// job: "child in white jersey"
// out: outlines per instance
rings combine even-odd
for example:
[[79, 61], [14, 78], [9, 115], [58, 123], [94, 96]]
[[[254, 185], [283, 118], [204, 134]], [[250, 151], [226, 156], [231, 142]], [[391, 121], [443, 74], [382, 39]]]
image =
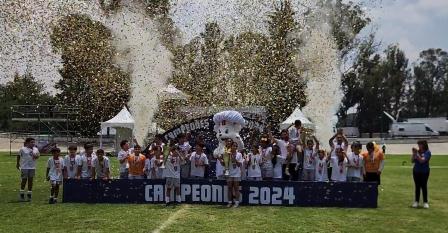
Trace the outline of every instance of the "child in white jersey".
[[182, 154], [179, 150], [177, 145], [172, 145], [169, 150], [170, 150], [169, 154], [165, 162], [164, 176], [166, 180], [166, 185], [165, 183], [166, 188], [165, 199], [167, 206], [174, 203], [170, 201], [171, 190], [174, 189], [177, 204], [181, 204], [180, 188], [181, 166], [184, 162], [185, 159]]
[[156, 169], [157, 167], [155, 163], [156, 159], [155, 158], [155, 154], [154, 149], [150, 149], [146, 156], [144, 171], [145, 175], [147, 179], [156, 179], [157, 175], [156, 173]]
[[62, 183], [64, 174], [63, 175], [64, 161], [60, 156], [60, 149], [58, 148], [53, 148], [51, 151], [52, 155], [53, 156], [48, 159], [46, 173], [47, 181], [50, 181], [51, 186], [51, 190], [50, 195], [49, 204], [53, 204], [57, 203], [57, 200], [59, 192], [59, 188]]
[[315, 181], [321, 182], [325, 182], [328, 181], [328, 176], [327, 171], [328, 171], [327, 167], [329, 156], [326, 152], [325, 150], [320, 149], [318, 152], [318, 158], [316, 159], [315, 168]]
[[85, 152], [81, 154], [77, 166], [78, 164], [78, 174], [81, 178], [82, 179], [91, 179], [92, 177], [92, 173], [94, 168], [93, 165], [93, 161], [96, 156], [94, 152], [93, 151], [93, 145], [89, 144], [85, 144], [84, 147]]
[[272, 180], [273, 174], [273, 170], [272, 157], [273, 159], [272, 152], [272, 148], [269, 144], [269, 140], [268, 140], [267, 136], [262, 136], [261, 140], [260, 141], [260, 145], [261, 145], [259, 149], [262, 160], [261, 168], [262, 176], [263, 180]]
[[362, 179], [364, 171], [364, 162], [363, 157], [360, 153], [362, 148], [362, 144], [358, 141], [357, 141], [352, 144], [352, 152], [348, 155], [347, 174], [347, 181], [350, 182], [358, 182], [362, 181]]
[[257, 145], [253, 145], [251, 151], [246, 158], [247, 170], [248, 175], [247, 176], [247, 180], [252, 181], [260, 181], [262, 180], [260, 164], [261, 162], [261, 156], [259, 152], [259, 148]]
[[[240, 194], [239, 190], [241, 178], [241, 171], [240, 166], [242, 166], [243, 160], [242, 154], [238, 152], [238, 146], [237, 142], [232, 142], [230, 154], [229, 169], [229, 176], [227, 176], [228, 196], [228, 203], [227, 207], [232, 207], [232, 200], [234, 203], [233, 207], [235, 207], [235, 208], [239, 206]], [[224, 165], [224, 159], [220, 158], [219, 162]]]
[[67, 176], [64, 176], [64, 179], [79, 179], [78, 170], [78, 168], [77, 164], [79, 163], [80, 157], [80, 156], [76, 154], [77, 150], [77, 146], [75, 145], [71, 145], [68, 147], [69, 153], [69, 154], [65, 156], [64, 161], [64, 174]]
[[283, 176], [282, 168], [283, 162], [286, 158], [283, 158], [281, 152], [280, 147], [277, 145], [273, 145], [272, 148], [272, 153], [273, 175], [273, 179], [276, 180], [282, 180]]
[[97, 156], [93, 159], [93, 164], [92, 179], [97, 179], [106, 180], [110, 179], [110, 166], [109, 159], [105, 154], [104, 150], [100, 149], [98, 149], [96, 153]]
[[[303, 177], [302, 177], [304, 181], [314, 181], [315, 179], [315, 162], [318, 156], [319, 145], [319, 141], [313, 135], [313, 139], [307, 140], [306, 147], [304, 151], [304, 160], [303, 169], [304, 167]], [[316, 144], [314, 147], [314, 143]]]
[[348, 162], [347, 157], [345, 151], [341, 148], [337, 148], [336, 151], [336, 157], [331, 157], [332, 169], [331, 180], [335, 182], [346, 182], [347, 180], [347, 166]]
[[17, 159], [16, 167], [21, 173], [20, 196], [20, 201], [25, 201], [25, 187], [28, 182], [28, 191], [27, 195], [28, 201], [31, 201], [32, 197], [33, 180], [35, 175], [36, 161], [39, 157], [39, 151], [35, 145], [35, 138], [26, 138], [23, 146], [20, 150]]
[[204, 149], [205, 145], [201, 143], [197, 143], [195, 146], [195, 152], [191, 153], [190, 161], [191, 161], [190, 177], [196, 179], [200, 179], [204, 178], [206, 165], [207, 167], [209, 163], [208, 159], [205, 153], [204, 154]]

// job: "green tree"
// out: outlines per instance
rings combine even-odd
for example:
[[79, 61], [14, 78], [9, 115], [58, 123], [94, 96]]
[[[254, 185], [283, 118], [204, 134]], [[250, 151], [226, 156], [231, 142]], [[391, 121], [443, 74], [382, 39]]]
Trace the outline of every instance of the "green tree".
[[60, 71], [62, 79], [56, 84], [56, 88], [61, 91], [56, 96], [62, 104], [69, 106], [80, 108], [79, 131], [84, 135], [95, 135], [99, 128], [100, 122], [108, 119], [116, 114], [128, 101], [129, 97], [129, 93], [128, 89], [130, 80], [129, 75], [123, 72], [113, 64], [114, 49], [110, 42], [111, 34], [109, 30], [105, 26], [98, 22], [92, 21], [88, 16], [82, 15], [70, 15], [61, 19], [53, 29], [51, 37], [53, 48], [62, 55], [63, 67]]
[[306, 94], [305, 96], [306, 83], [302, 77], [300, 77], [299, 72], [293, 61], [293, 57], [298, 51], [300, 44], [299, 40], [290, 35], [299, 29], [299, 25], [294, 18], [295, 13], [289, 0], [285, 0], [270, 13], [267, 20], [269, 35], [269, 46], [265, 55], [262, 67], [265, 73], [262, 77], [261, 84], [262, 93], [261, 98], [263, 105], [267, 107], [269, 114], [269, 123], [275, 127], [289, 116], [298, 105], [305, 106], [306, 102]]
[[409, 102], [409, 115], [417, 117], [427, 117], [448, 116], [448, 53], [440, 49], [428, 49], [420, 53], [420, 58], [418, 62], [414, 67], [414, 72], [412, 93]]
[[9, 82], [4, 85], [0, 85], [0, 129], [5, 130], [11, 129], [10, 112], [10, 108], [14, 105], [49, 105], [54, 104], [54, 99], [49, 93], [45, 91], [44, 85], [36, 80], [28, 71], [23, 75], [15, 74], [13, 80]]

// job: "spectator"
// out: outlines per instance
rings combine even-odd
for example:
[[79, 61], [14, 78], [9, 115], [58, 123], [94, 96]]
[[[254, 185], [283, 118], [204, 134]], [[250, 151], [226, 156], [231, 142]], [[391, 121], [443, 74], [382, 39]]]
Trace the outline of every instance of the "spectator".
[[412, 155], [411, 160], [414, 164], [413, 171], [413, 177], [415, 185], [415, 201], [412, 206], [413, 208], [417, 208], [419, 203], [420, 197], [420, 190], [422, 191], [423, 197], [423, 207], [427, 209], [429, 206], [428, 201], [428, 197], [427, 184], [430, 172], [429, 162], [431, 157], [431, 152], [430, 152], [428, 144], [426, 140], [418, 141], [418, 149], [414, 148], [412, 150]]

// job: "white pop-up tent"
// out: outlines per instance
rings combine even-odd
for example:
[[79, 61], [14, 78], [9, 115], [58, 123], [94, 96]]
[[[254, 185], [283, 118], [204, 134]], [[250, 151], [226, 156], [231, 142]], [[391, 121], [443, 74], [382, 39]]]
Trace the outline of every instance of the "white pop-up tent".
[[280, 124], [280, 130], [287, 129], [293, 125], [296, 120], [300, 120], [302, 123], [302, 127], [315, 130], [315, 125], [307, 118], [305, 116], [299, 108], [297, 107], [293, 112], [285, 121]]
[[[133, 131], [135, 122], [132, 116], [125, 106], [116, 116], [109, 120], [105, 122], [101, 122], [101, 127], [102, 131], [103, 129], [108, 127], [116, 129], [115, 151], [119, 151], [119, 146], [118, 142], [122, 140], [127, 140], [132, 141], [133, 137]], [[102, 148], [102, 134], [100, 134], [100, 148]]]

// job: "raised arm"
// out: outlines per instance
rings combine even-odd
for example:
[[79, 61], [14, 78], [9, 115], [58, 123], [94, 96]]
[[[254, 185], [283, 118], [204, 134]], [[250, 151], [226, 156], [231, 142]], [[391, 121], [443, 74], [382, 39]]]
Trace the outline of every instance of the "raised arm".
[[335, 148], [334, 147], [334, 142], [333, 144], [335, 137], [336, 139], [337, 134], [334, 134], [329, 140], [329, 144], [331, 149]]
[[320, 148], [320, 144], [319, 141], [315, 136], [314, 134], [312, 137], [315, 143], [316, 150], [317, 152]]

